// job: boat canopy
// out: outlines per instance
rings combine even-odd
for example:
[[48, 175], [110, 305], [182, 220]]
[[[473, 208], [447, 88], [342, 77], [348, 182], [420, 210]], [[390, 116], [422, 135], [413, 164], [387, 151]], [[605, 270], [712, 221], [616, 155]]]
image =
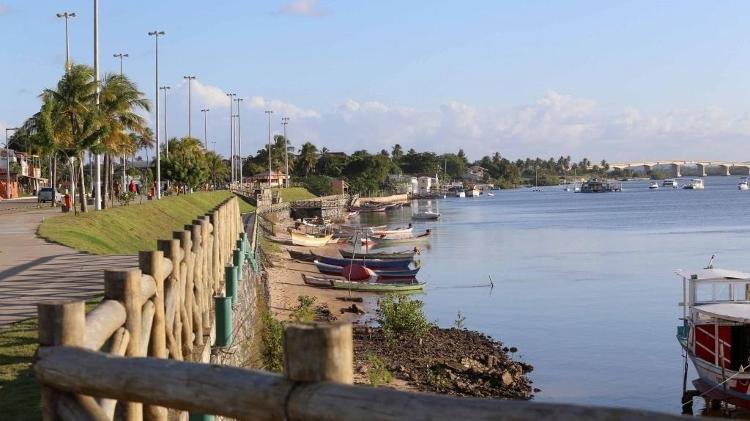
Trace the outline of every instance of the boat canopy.
[[745, 280], [750, 281], [750, 273], [724, 269], [714, 268], [702, 269], [694, 273], [688, 273], [680, 271], [677, 273], [686, 278], [695, 281], [713, 281], [724, 282], [732, 280]]
[[715, 318], [742, 323], [750, 323], [750, 306], [742, 303], [719, 303], [715, 304], [707, 304], [693, 307], [694, 310], [705, 315]]

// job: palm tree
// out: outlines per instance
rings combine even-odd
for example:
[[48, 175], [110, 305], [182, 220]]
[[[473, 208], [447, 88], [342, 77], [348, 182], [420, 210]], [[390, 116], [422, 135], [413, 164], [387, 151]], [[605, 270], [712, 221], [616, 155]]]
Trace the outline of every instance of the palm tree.
[[301, 169], [303, 169], [306, 176], [310, 174], [315, 168], [317, 161], [317, 147], [313, 144], [309, 142], [305, 142], [302, 146], [300, 150], [300, 154], [299, 159], [300, 159]]
[[78, 161], [78, 171], [73, 171], [71, 161], [71, 171], [78, 173], [79, 193], [79, 199], [82, 213], [87, 211], [87, 204], [85, 198], [85, 184], [83, 180], [83, 157], [84, 151], [95, 147], [106, 130], [102, 125], [99, 111], [96, 106], [96, 85], [93, 69], [84, 65], [74, 65], [64, 75], [58, 83], [55, 89], [45, 89], [41, 95], [46, 107], [48, 129], [62, 153], [68, 158], [75, 157]]
[[210, 179], [212, 185], [216, 188], [217, 181], [222, 182], [226, 182], [230, 173], [230, 168], [221, 156], [211, 151], [205, 153], [205, 157]]
[[112, 181], [113, 170], [112, 157], [134, 152], [136, 146], [133, 138], [129, 136], [128, 132], [142, 135], [146, 132], [147, 126], [146, 120], [134, 111], [139, 110], [150, 111], [150, 106], [148, 100], [144, 98], [144, 94], [138, 90], [135, 84], [123, 75], [109, 73], [105, 75], [100, 95], [100, 102], [99, 109], [108, 133], [102, 138], [100, 146], [105, 155], [105, 186], [104, 197], [109, 197], [108, 192], [112, 190], [113, 180]]

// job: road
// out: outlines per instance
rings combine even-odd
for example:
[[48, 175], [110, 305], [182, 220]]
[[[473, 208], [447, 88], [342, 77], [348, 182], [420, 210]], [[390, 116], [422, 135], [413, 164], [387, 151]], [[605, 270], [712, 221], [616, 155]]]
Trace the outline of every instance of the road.
[[22, 210], [32, 209], [36, 208], [41, 209], [51, 208], [51, 203], [38, 203], [36, 197], [27, 198], [8, 200], [0, 200], [0, 215], [3, 215], [13, 211]]
[[[59, 245], [47, 242], [36, 235], [37, 228], [44, 218], [60, 215], [60, 208], [31, 209], [22, 212], [0, 211], [0, 326], [31, 317], [36, 316], [36, 304], [40, 302], [59, 300], [88, 299], [103, 293], [103, 269], [119, 270], [137, 266], [137, 255], [115, 256], [93, 256]], [[17, 201], [27, 205], [27, 201]]]

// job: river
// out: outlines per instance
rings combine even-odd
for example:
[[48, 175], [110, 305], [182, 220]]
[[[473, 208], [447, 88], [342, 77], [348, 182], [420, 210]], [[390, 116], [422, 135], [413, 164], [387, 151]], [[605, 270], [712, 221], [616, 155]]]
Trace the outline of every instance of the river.
[[[746, 224], [750, 193], [737, 190], [738, 177], [704, 177], [706, 190], [660, 189], [650, 192], [647, 181], [625, 182], [623, 193], [577, 194], [551, 186], [538, 193], [525, 189], [498, 191], [476, 198], [453, 198], [414, 202], [414, 206], [382, 216], [362, 216], [363, 222], [386, 222], [395, 226], [411, 222], [411, 212], [429, 207], [442, 213], [440, 221], [415, 223], [415, 230], [434, 229], [434, 237], [421, 255], [422, 269], [418, 277], [428, 285], [423, 298], [428, 317], [444, 327], [452, 326], [459, 310], [464, 315], [466, 328], [481, 331], [517, 349], [516, 357], [533, 365], [532, 381], [542, 391], [536, 394], [536, 401], [631, 407], [680, 414], [683, 361], [675, 335], [681, 312], [682, 281], [673, 272], [678, 269], [699, 269], [707, 264], [712, 254], [716, 254], [715, 267], [750, 271], [750, 227]], [[692, 368], [688, 379], [697, 378]], [[489, 288], [489, 276], [494, 282], [494, 288]]]

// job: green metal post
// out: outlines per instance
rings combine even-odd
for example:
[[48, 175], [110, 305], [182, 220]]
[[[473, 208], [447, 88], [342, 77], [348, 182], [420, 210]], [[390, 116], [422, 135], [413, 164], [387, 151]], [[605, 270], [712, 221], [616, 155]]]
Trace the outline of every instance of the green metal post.
[[242, 257], [243, 253], [240, 249], [235, 249], [233, 253], [233, 265], [237, 268], [238, 276], [238, 281], [240, 281], [242, 277], [242, 271], [243, 259]]
[[237, 297], [237, 272], [235, 266], [231, 265], [227, 265], [225, 268], [225, 284], [226, 296], [231, 298], [232, 304], [236, 303]]
[[189, 421], [212, 421], [214, 420], [214, 416], [212, 415], [198, 414], [189, 413]]
[[232, 297], [215, 296], [214, 299], [215, 303], [216, 325], [216, 339], [215, 346], [220, 347], [225, 347], [232, 342]]

